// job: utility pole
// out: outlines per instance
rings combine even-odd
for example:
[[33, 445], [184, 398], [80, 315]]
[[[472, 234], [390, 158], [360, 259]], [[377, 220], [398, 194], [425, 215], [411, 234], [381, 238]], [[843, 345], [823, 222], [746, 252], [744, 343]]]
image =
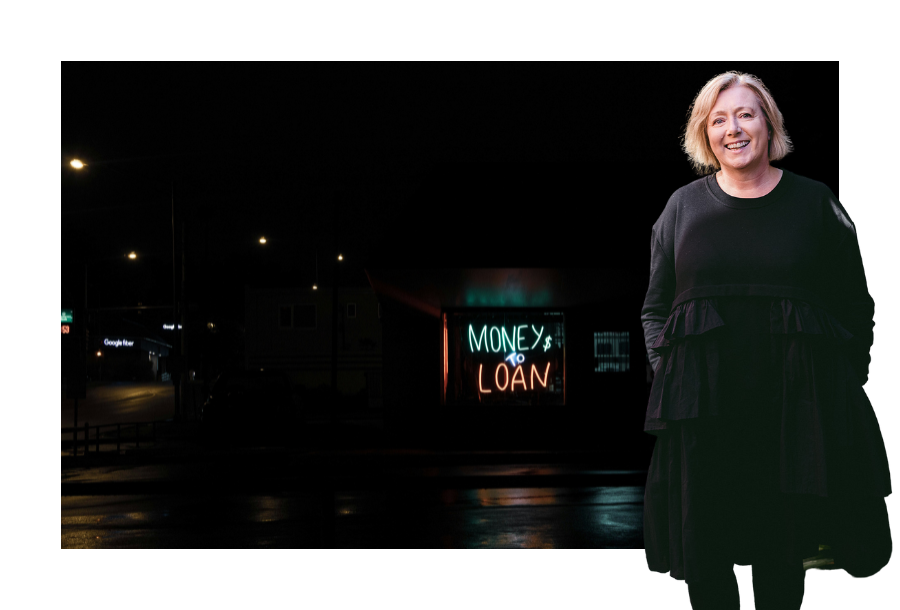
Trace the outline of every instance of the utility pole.
[[178, 241], [176, 233], [176, 212], [174, 186], [174, 177], [171, 186], [171, 213], [172, 235], [172, 281], [173, 291], [172, 295], [173, 339], [172, 355], [168, 360], [167, 369], [171, 369], [170, 373], [174, 388], [174, 417], [177, 421], [182, 416], [181, 373], [182, 342], [179, 330], [179, 314], [178, 249]]
[[338, 413], [339, 396], [337, 380], [338, 340], [338, 327], [340, 312], [338, 300], [338, 290], [340, 263], [338, 259], [339, 251], [340, 196], [337, 192], [333, 199], [334, 218], [333, 223], [334, 245], [332, 262], [333, 266], [332, 301], [332, 340], [331, 381], [332, 395], [331, 416], [332, 422], [337, 423]]

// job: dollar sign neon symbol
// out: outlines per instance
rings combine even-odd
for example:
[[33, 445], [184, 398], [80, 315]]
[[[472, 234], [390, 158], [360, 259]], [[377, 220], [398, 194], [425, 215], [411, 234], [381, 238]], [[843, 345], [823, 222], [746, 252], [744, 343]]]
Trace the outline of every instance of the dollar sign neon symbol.
[[546, 341], [544, 346], [544, 351], [546, 351], [550, 348], [551, 344], [551, 338], [547, 336]]

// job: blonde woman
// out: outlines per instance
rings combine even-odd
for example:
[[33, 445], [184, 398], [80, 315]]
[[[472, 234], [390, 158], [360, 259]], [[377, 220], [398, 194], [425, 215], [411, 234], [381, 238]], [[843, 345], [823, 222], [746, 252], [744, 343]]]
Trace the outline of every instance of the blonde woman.
[[[645, 490], [644, 529], [648, 568], [686, 581], [694, 610], [740, 608], [733, 565], [752, 565], [756, 609], [795, 610], [801, 606], [804, 589], [803, 559], [817, 554], [822, 543], [834, 550], [835, 566], [859, 577], [876, 573], [890, 559], [891, 541], [884, 499], [891, 491], [886, 452], [875, 415], [862, 387], [867, 379], [875, 303], [869, 295], [854, 226], [849, 215], [826, 185], [771, 165], [792, 151], [781, 113], [762, 81], [752, 75], [730, 72], [713, 77], [695, 97], [684, 136], [684, 149], [701, 178], [675, 191], [652, 230], [650, 283], [642, 312], [645, 340], [655, 373], [644, 429], [657, 437]], [[816, 145], [828, 145], [828, 133]]]

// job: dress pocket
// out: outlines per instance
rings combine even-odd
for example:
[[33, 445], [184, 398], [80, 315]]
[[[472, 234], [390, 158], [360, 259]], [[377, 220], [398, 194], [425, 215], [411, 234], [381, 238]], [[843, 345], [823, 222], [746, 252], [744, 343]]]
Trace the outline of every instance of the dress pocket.
[[883, 497], [891, 493], [890, 477], [885, 447], [875, 412], [848, 358], [847, 347], [853, 335], [825, 310], [797, 300], [773, 299], [770, 310], [770, 327], [773, 359], [781, 378], [775, 381], [780, 390], [776, 397], [781, 418], [780, 469], [782, 491], [832, 497], [850, 494]]
[[666, 429], [665, 421], [687, 419], [718, 413], [719, 401], [718, 390], [719, 366], [719, 352], [715, 330], [725, 326], [711, 299], [699, 298], [679, 304], [671, 313], [651, 348], [662, 356], [653, 381], [645, 422], [645, 431], [653, 433]]

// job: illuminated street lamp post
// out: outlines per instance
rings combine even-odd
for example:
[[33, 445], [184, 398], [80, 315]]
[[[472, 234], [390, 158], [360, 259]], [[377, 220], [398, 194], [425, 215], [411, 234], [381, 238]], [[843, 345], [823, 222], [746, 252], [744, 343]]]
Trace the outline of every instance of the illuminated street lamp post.
[[318, 290], [318, 256], [317, 251], [316, 249], [315, 260], [315, 281], [312, 286], [312, 290]]
[[[89, 263], [104, 260], [119, 260], [118, 256], [110, 259], [97, 259], [84, 261], [84, 296], [83, 309], [80, 313], [81, 323], [76, 327], [78, 356], [74, 363], [70, 362], [68, 371], [67, 384], [67, 395], [74, 400], [73, 426], [75, 430], [73, 438], [77, 437], [78, 417], [78, 404], [79, 398], [86, 398], [85, 378], [87, 371], [87, 360], [86, 355], [88, 348], [87, 334], [89, 322], [88, 295], [88, 271]], [[127, 257], [134, 261], [137, 257], [135, 252], [131, 252]], [[99, 361], [100, 373], [98, 377], [102, 380], [102, 361]], [[98, 360], [102, 353], [97, 352]]]
[[[181, 373], [184, 367], [184, 333], [183, 324], [184, 304], [179, 302], [179, 293], [183, 302], [184, 294], [184, 264], [183, 229], [182, 227], [181, 262], [182, 269], [181, 278], [181, 294], [178, 290], [178, 266], [176, 230], [176, 212], [174, 192], [174, 178], [170, 182], [171, 188], [172, 256], [172, 264], [173, 300], [172, 304], [173, 322], [181, 332], [176, 329], [174, 333], [172, 362], [173, 366], [172, 378], [175, 389], [174, 404], [176, 418], [180, 416], [182, 398]], [[69, 165], [76, 170], [81, 170], [89, 165], [76, 158], [70, 161]], [[87, 268], [85, 268], [85, 309], [87, 302]], [[137, 257], [133, 251], [129, 256], [132, 260]]]
[[340, 402], [339, 398], [338, 383], [338, 327], [341, 314], [338, 299], [340, 272], [340, 264], [344, 257], [340, 253], [340, 237], [339, 233], [340, 211], [340, 199], [336, 199], [334, 207], [334, 252], [338, 253], [333, 263], [332, 310], [332, 347], [331, 370], [331, 388], [332, 392], [331, 417], [332, 422], [336, 423], [338, 419], [338, 406]]

